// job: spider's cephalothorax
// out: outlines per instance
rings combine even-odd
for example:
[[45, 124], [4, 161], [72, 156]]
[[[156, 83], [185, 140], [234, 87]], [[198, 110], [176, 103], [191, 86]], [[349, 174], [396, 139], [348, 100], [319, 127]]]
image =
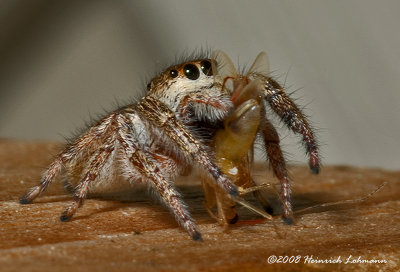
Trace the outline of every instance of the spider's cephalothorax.
[[213, 76], [211, 60], [205, 58], [173, 66], [152, 80], [148, 87], [148, 94], [137, 103], [123, 107], [107, 115], [64, 149], [56, 158], [43, 175], [40, 185], [34, 187], [19, 201], [24, 204], [29, 203], [43, 192], [59, 173], [63, 169], [72, 176], [79, 177], [80, 181], [74, 192], [75, 200], [62, 214], [61, 220], [66, 221], [70, 219], [84, 200], [90, 188], [94, 184], [119, 175], [126, 177], [131, 183], [144, 182], [150, 186], [175, 216], [177, 221], [186, 229], [193, 239], [200, 240], [201, 236], [199, 229], [191, 217], [173, 183], [176, 177], [181, 170], [192, 164], [197, 165], [204, 169], [221, 188], [230, 195], [234, 196], [238, 195], [237, 189], [215, 164], [212, 153], [193, 132], [189, 127], [196, 128], [188, 124], [196, 124], [196, 120], [211, 123], [221, 120], [228, 114], [232, 107], [229, 94], [222, 91], [221, 84], [215, 81]]
[[[286, 124], [292, 130], [303, 135], [303, 139], [310, 157], [310, 167], [315, 173], [320, 169], [317, 148], [312, 131], [302, 113], [276, 82], [263, 73], [254, 73], [244, 76], [235, 75], [235, 71], [226, 73], [228, 77], [214, 76], [221, 66], [218, 59], [199, 58], [199, 59], [172, 66], [151, 81], [148, 86], [148, 94], [137, 103], [129, 105], [110, 113], [72, 142], [58, 155], [45, 172], [39, 185], [33, 188], [19, 200], [24, 204], [29, 203], [43, 192], [63, 169], [68, 176], [80, 180], [74, 191], [75, 199], [62, 214], [61, 221], [68, 221], [82, 204], [89, 190], [96, 184], [111, 180], [117, 176], [123, 176], [132, 184], [140, 182], [149, 185], [174, 214], [177, 221], [186, 229], [193, 239], [200, 240], [202, 235], [191, 217], [173, 183], [178, 174], [196, 164], [208, 174], [212, 183], [231, 199], [238, 200], [238, 188], [215, 161], [214, 152], [217, 148], [206, 146], [218, 130], [224, 129], [222, 125], [224, 120], [229, 117], [242, 99], [246, 100], [253, 99], [255, 94], [263, 102], [259, 109], [258, 133], [263, 136], [266, 152], [275, 174], [281, 182], [281, 199], [283, 203], [283, 218], [290, 218], [291, 212], [289, 180], [284, 159], [279, 144], [278, 134], [266, 116], [265, 106], [269, 105]], [[225, 88], [224, 83], [227, 77], [236, 79], [233, 88]], [[256, 90], [248, 95], [246, 89]], [[252, 147], [253, 137], [247, 139]], [[246, 122], [239, 122], [242, 126], [246, 126]]]

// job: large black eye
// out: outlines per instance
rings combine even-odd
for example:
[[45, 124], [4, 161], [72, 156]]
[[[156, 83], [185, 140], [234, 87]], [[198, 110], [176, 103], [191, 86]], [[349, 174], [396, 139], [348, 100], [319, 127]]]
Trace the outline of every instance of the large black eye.
[[191, 64], [186, 64], [183, 69], [186, 77], [192, 80], [195, 80], [199, 78], [200, 74], [199, 70], [198, 69], [195, 65]]
[[208, 76], [209, 76], [213, 75], [212, 66], [211, 62], [207, 60], [203, 60], [201, 63], [201, 68], [204, 74]]
[[178, 75], [178, 71], [176, 70], [170, 70], [170, 77], [173, 78], [177, 77]]

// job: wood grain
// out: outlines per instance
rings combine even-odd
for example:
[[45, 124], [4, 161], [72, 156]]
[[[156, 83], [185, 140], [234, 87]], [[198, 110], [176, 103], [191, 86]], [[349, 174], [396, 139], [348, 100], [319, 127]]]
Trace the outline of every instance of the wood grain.
[[[183, 229], [179, 227], [172, 216], [143, 190], [132, 190], [123, 184], [118, 187], [118, 192], [98, 194], [95, 198], [88, 199], [70, 222], [60, 222], [59, 215], [72, 198], [58, 181], [52, 184], [47, 192], [30, 205], [19, 205], [18, 198], [39, 181], [40, 175], [60, 146], [56, 143], [31, 142], [0, 140], [0, 271], [81, 271], [85, 270], [106, 271], [304, 271], [398, 271], [400, 256], [400, 172], [337, 166], [325, 166], [319, 176], [312, 175], [306, 167], [292, 166], [290, 170], [293, 181], [293, 201], [295, 210], [327, 202], [359, 198], [375, 190], [384, 180], [388, 184], [369, 199], [357, 204], [344, 204], [310, 210], [296, 215], [296, 224], [288, 227], [277, 217], [272, 221], [266, 221], [243, 208], [239, 210], [240, 221], [228, 229], [218, 226], [201, 205], [204, 198], [197, 176], [181, 178], [177, 183], [203, 234], [203, 242], [194, 242]], [[301, 256], [299, 264], [267, 264], [267, 258], [272, 255], [281, 256]], [[258, 183], [275, 181], [265, 166], [261, 164], [255, 166], [254, 175]], [[385, 260], [386, 264], [343, 264], [350, 255], [355, 259], [359, 257], [364, 260]], [[342, 264], [306, 263], [305, 256], [313, 256], [313, 260], [340, 259]], [[279, 203], [274, 191], [271, 187], [266, 194], [279, 214]]]

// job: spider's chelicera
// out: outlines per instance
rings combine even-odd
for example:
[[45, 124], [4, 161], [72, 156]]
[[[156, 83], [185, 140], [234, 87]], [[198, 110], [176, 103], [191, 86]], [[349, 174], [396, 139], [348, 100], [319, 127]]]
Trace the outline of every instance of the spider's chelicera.
[[[125, 106], [107, 115], [72, 142], [59, 154], [44, 173], [41, 182], [21, 198], [20, 202], [24, 204], [30, 203], [43, 192], [62, 170], [72, 177], [79, 177], [79, 182], [74, 191], [74, 200], [61, 215], [61, 221], [68, 221], [83, 203], [90, 188], [95, 184], [116, 176], [123, 176], [131, 183], [144, 183], [152, 188], [166, 206], [171, 210], [179, 224], [183, 226], [194, 240], [201, 240], [201, 234], [174, 185], [174, 178], [194, 164], [206, 172], [215, 185], [233, 199], [238, 198], [238, 189], [216, 163], [213, 149], [207, 145], [217, 130], [221, 129], [222, 122], [233, 112], [235, 105], [232, 99], [235, 89], [223, 88], [224, 81], [215, 76], [215, 60], [204, 57], [170, 67], [149, 82], [147, 95], [137, 103]], [[310, 168], [317, 174], [319, 170], [319, 160], [316, 142], [311, 129], [303, 114], [276, 81], [267, 76], [254, 73], [247, 79], [259, 81], [257, 93], [264, 102], [260, 104], [261, 117], [258, 132], [263, 138], [267, 155], [275, 175], [281, 183], [281, 199], [283, 203], [283, 218], [290, 218], [291, 214], [289, 179], [284, 159], [279, 144], [279, 138], [275, 129], [267, 119], [265, 107], [268, 105], [285, 123], [293, 131], [301, 134], [310, 158]]]

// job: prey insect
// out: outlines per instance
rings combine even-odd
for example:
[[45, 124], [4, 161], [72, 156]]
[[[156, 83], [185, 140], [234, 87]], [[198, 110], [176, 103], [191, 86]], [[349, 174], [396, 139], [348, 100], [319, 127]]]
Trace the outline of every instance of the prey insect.
[[[150, 81], [148, 88], [148, 92], [138, 103], [125, 106], [108, 114], [67, 145], [63, 151], [59, 153], [43, 174], [40, 184], [34, 187], [20, 199], [20, 203], [25, 204], [30, 203], [48, 188], [60, 173], [64, 171], [70, 179], [77, 179], [77, 185], [74, 189], [74, 200], [61, 214], [61, 221], [69, 221], [84, 201], [89, 191], [97, 184], [109, 181], [118, 176], [122, 176], [132, 184], [143, 183], [150, 187], [164, 204], [170, 209], [176, 220], [189, 234], [195, 240], [201, 240], [201, 233], [174, 185], [174, 181], [179, 174], [192, 166], [196, 166], [206, 173], [216, 188], [220, 188], [225, 195], [238, 200], [238, 188], [215, 161], [214, 151], [208, 146], [215, 132], [221, 129], [222, 123], [232, 112], [235, 106], [231, 99], [232, 94], [228, 88], [224, 88], [222, 79], [213, 75], [216, 68], [216, 60], [202, 56], [170, 67]], [[284, 92], [274, 81], [263, 75], [259, 75], [262, 82], [261, 97], [287, 124], [294, 131], [302, 134], [311, 157], [310, 164], [316, 173], [319, 168], [318, 156], [313, 136], [302, 114]], [[266, 117], [261, 117], [259, 132], [265, 136], [267, 154], [284, 190], [285, 201], [290, 202], [290, 193], [283, 157], [274, 153], [281, 150], [275, 144], [280, 139], [271, 136], [271, 128], [265, 127]], [[290, 209], [284, 213], [284, 217], [291, 213]], [[262, 106], [259, 114], [265, 115]]]
[[[265, 187], [256, 185], [251, 176], [251, 167], [252, 161], [251, 154], [260, 119], [260, 100], [250, 99], [242, 104], [229, 116], [224, 120], [224, 128], [217, 131], [213, 139], [212, 146], [214, 151], [217, 164], [221, 169], [232, 181], [238, 187], [240, 197], [252, 191], [265, 210], [269, 210], [270, 206], [258, 189]], [[268, 219], [272, 219], [271, 215], [255, 207], [241, 198], [234, 198], [230, 197], [222, 190], [214, 185], [209, 177], [202, 177], [202, 183], [206, 200], [204, 205], [211, 216], [215, 218], [219, 223], [223, 225], [236, 223], [239, 217], [236, 211], [236, 204], [240, 204], [249, 209]], [[217, 207], [217, 216], [212, 211], [213, 207]]]
[[[213, 139], [212, 145], [218, 165], [222, 170], [238, 187], [242, 195], [252, 192], [265, 210], [271, 212], [271, 208], [260, 192], [261, 187], [256, 185], [251, 176], [250, 170], [253, 159], [255, 138], [259, 133], [264, 142], [265, 150], [275, 175], [279, 179], [281, 186], [280, 198], [282, 203], [283, 217], [289, 224], [292, 220], [292, 210], [290, 198], [290, 186], [288, 174], [282, 152], [279, 143], [279, 138], [277, 132], [266, 116], [266, 105], [271, 106], [287, 125], [296, 132], [300, 132], [303, 136], [307, 151], [310, 155], [310, 167], [314, 173], [319, 173], [319, 161], [317, 148], [312, 131], [305, 118], [297, 107], [286, 95], [282, 87], [269, 76], [269, 64], [267, 56], [264, 52], [260, 53], [246, 74], [241, 74], [237, 71], [229, 57], [223, 51], [216, 51], [213, 55], [214, 63], [220, 63], [220, 69], [214, 69], [219, 80], [223, 82], [223, 88], [230, 89], [231, 100], [236, 110], [225, 119], [223, 128], [217, 131]], [[209, 178], [202, 179], [206, 200], [205, 207], [221, 224], [231, 224], [237, 221], [236, 203], [239, 203], [267, 218], [272, 219], [268, 215], [240, 199], [234, 199], [215, 186]], [[212, 207], [217, 207], [217, 216], [213, 215], [211, 211]], [[226, 85], [229, 80], [232, 84], [230, 88]]]
[[[228, 88], [226, 81], [232, 79], [236, 89], [228, 91], [232, 94], [231, 99], [234, 106], [234, 110], [223, 122], [223, 128], [219, 129], [215, 134], [211, 146], [214, 151], [217, 164], [221, 169], [238, 187], [241, 195], [246, 193], [248, 188], [255, 188], [256, 185], [251, 176], [251, 167], [254, 142], [259, 128], [261, 115], [261, 95], [258, 94], [260, 85], [258, 81], [254, 81], [250, 84], [246, 76], [240, 75], [232, 65], [231, 60], [222, 51], [218, 51], [213, 54], [214, 59], [218, 59], [218, 62], [224, 64], [224, 71], [228, 71], [229, 75], [225, 75], [218, 71], [215, 76], [223, 82], [223, 88]], [[239, 203], [261, 215], [266, 218], [271, 219], [270, 215], [258, 209], [241, 199], [233, 199], [227, 195], [221, 190], [215, 186], [209, 178], [203, 177], [202, 182], [206, 200], [204, 204], [209, 213], [222, 225], [233, 224], [238, 220], [238, 215], [236, 211], [236, 204]], [[268, 202], [264, 199], [260, 191], [256, 190], [253, 192], [266, 211], [269, 207]], [[217, 215], [213, 214], [212, 208], [216, 207]], [[253, 67], [260, 64], [255, 62]]]

